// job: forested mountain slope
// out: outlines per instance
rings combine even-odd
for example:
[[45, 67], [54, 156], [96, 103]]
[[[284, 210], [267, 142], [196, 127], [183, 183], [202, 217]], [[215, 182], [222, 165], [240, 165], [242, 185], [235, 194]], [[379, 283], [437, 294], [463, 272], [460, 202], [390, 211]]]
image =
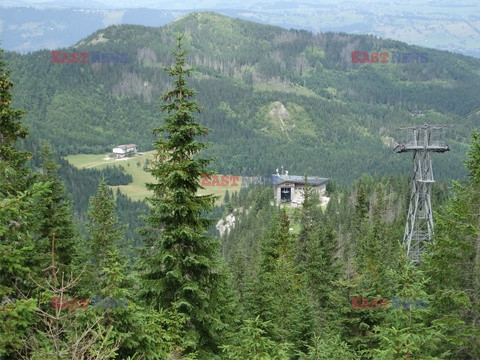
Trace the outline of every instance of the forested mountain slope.
[[[0, 358], [17, 359], [269, 360], [480, 359], [480, 131], [472, 131], [464, 170], [469, 175], [450, 189], [438, 181], [432, 191], [436, 230], [415, 267], [401, 245], [410, 187], [408, 176], [359, 176], [350, 186], [339, 187], [331, 180], [327, 209], [322, 209], [314, 187], [304, 186], [302, 208], [274, 205], [271, 186], [254, 186], [225, 197], [223, 207], [213, 209], [213, 195], [199, 195], [201, 175], [208, 173], [207, 164], [233, 171], [267, 171], [274, 162], [282, 162], [290, 171], [331, 171], [345, 183], [366, 169], [388, 171], [383, 154], [393, 154], [384, 143], [398, 122], [450, 122], [463, 107], [475, 108], [476, 63], [466, 59], [412, 77], [427, 79], [398, 85], [397, 100], [390, 84], [379, 102], [359, 86], [398, 78], [392, 66], [375, 70], [332, 62], [327, 69], [330, 40], [311, 49], [319, 63], [293, 70], [301, 50], [293, 50], [309, 34], [285, 32], [282, 41], [274, 28], [258, 27], [259, 36], [247, 35], [253, 26], [212, 15], [193, 15], [160, 31], [155, 38], [166, 48], [169, 33], [184, 29], [200, 72], [191, 80], [204, 88], [199, 96], [207, 107], [203, 113], [195, 102], [194, 90], [184, 81], [192, 70], [186, 64], [181, 35], [178, 38], [174, 58], [158, 58], [161, 48], [144, 49], [142, 62], [125, 64], [53, 64], [48, 69], [55, 77], [42, 72], [42, 64], [23, 56], [16, 64], [31, 68], [30, 73], [17, 69], [19, 102], [30, 109], [31, 137], [22, 122], [23, 111], [12, 106], [10, 73], [0, 50]], [[47, 136], [61, 152], [102, 151], [136, 135], [142, 147], [148, 148], [148, 130], [153, 129], [155, 154], [147, 168], [154, 180], [147, 185], [153, 196], [148, 199], [149, 213], [136, 225], [130, 219], [147, 211], [146, 205], [117, 195], [116, 202], [107, 184], [130, 181], [120, 168], [83, 171], [64, 164], [60, 168], [48, 146], [38, 149], [38, 139]], [[459, 165], [453, 162], [476, 115], [454, 120], [456, 126], [447, 132], [457, 149], [450, 158], [443, 154], [443, 171], [453, 173]], [[89, 204], [84, 232], [80, 231], [67, 192], [84, 195], [103, 177]], [[105, 47], [124, 38], [148, 42], [137, 37], [139, 28], [111, 28], [109, 31], [130, 29], [135, 36], [111, 37], [109, 34], [96, 34], [85, 42], [103, 44], [103, 51], [124, 51]], [[213, 215], [234, 218], [234, 226], [220, 238], [208, 236]], [[163, 96], [164, 127], [155, 104], [157, 88], [166, 81], [159, 65], [167, 64], [171, 77]], [[217, 131], [210, 132], [215, 143], [210, 153], [223, 155], [215, 163], [199, 150], [208, 149], [204, 136], [210, 131], [201, 121]], [[131, 230], [142, 236], [137, 251], [130, 247]], [[363, 72], [356, 89], [349, 81], [342, 87], [342, 75], [353, 78]], [[194, 38], [188, 26], [204, 28], [202, 42]], [[208, 34], [223, 46], [224, 66]], [[243, 46], [243, 67], [231, 55]], [[426, 115], [410, 117], [410, 107], [414, 105]], [[440, 101], [431, 94], [441, 94], [444, 85], [451, 88]], [[273, 64], [285, 64], [285, 69], [277, 76]], [[431, 92], [421, 92], [423, 81], [431, 85]], [[272, 56], [262, 69], [263, 56]], [[84, 211], [86, 202], [73, 207]], [[290, 50], [280, 50], [285, 40]]]
[[[198, 92], [198, 101], [205, 108], [198, 119], [212, 130], [207, 139], [213, 143], [207, 155], [217, 156], [216, 169], [223, 173], [242, 174], [268, 174], [281, 165], [293, 173], [308, 173], [337, 179], [342, 183], [350, 182], [364, 172], [409, 172], [409, 156], [386, 156], [392, 149], [386, 146], [390, 136], [398, 141], [398, 125], [454, 122], [457, 117], [479, 106], [480, 60], [368, 36], [327, 33], [316, 35], [306, 31], [288, 30], [209, 13], [194, 13], [162, 27], [112, 26], [98, 31], [64, 52], [127, 52], [129, 63], [52, 63], [51, 51], [40, 51], [25, 55], [7, 53], [6, 58], [12, 69], [12, 80], [15, 84], [15, 105], [29, 112], [25, 120], [33, 137], [48, 138], [60, 154], [104, 152], [121, 143], [136, 143], [144, 150], [150, 149], [154, 138], [149, 129], [163, 117], [157, 104], [169, 81], [161, 68], [171, 64], [172, 34], [185, 31], [187, 46], [190, 50], [187, 61], [198, 70], [189, 82]], [[454, 150], [434, 160], [439, 177], [458, 177], [465, 173], [462, 164], [466, 148], [467, 137], [479, 115], [475, 115], [448, 129], [445, 140]], [[378, 63], [352, 64], [351, 51], [372, 52], [428, 53], [428, 63]], [[411, 110], [422, 110], [423, 116], [412, 116]]]

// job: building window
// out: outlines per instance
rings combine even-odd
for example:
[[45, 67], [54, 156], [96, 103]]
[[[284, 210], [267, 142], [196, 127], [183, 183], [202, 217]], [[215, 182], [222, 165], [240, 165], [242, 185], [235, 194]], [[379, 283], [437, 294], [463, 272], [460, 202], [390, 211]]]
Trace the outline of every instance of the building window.
[[284, 202], [290, 203], [291, 201], [291, 188], [281, 188], [281, 201]]

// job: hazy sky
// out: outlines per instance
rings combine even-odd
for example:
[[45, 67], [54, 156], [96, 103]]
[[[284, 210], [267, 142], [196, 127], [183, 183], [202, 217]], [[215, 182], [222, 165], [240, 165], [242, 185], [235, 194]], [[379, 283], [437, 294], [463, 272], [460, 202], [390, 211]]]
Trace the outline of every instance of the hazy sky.
[[284, 4], [285, 6], [298, 5], [310, 5], [316, 7], [322, 7], [322, 5], [360, 4], [387, 3], [391, 5], [396, 3], [400, 4], [421, 5], [437, 5], [444, 4], [448, 6], [462, 5], [478, 3], [478, 0], [455, 1], [447, 0], [407, 0], [403, 1], [381, 0], [366, 0], [354, 1], [332, 0], [269, 0], [265, 1], [251, 0], [236, 1], [220, 0], [198, 0], [194, 1], [164, 0], [2, 0], [2, 6], [25, 6], [46, 7], [69, 8], [100, 8], [104, 9], [125, 8], [136, 8], [140, 7], [145, 8], [170, 9], [199, 9], [222, 8], [233, 8], [237, 9], [250, 8], [260, 8], [264, 5], [269, 4]]
[[[351, 1], [335, 0], [245, 0], [241, 1], [219, 0], [199, 0], [195, 1], [169, 0], [0, 0], [0, 6], [12, 7], [29, 7], [67, 10], [73, 12], [77, 9], [105, 10], [90, 13], [86, 26], [79, 26], [75, 21], [79, 19], [85, 22], [83, 17], [69, 14], [68, 19], [58, 18], [55, 11], [45, 12], [30, 9], [5, 11], [0, 7], [0, 41], [4, 40], [7, 49], [25, 52], [47, 47], [51, 48], [70, 45], [100, 28], [114, 24], [136, 24], [150, 26], [159, 26], [176, 19], [191, 11], [213, 11], [229, 16], [287, 28], [305, 29], [315, 33], [327, 31], [345, 32], [356, 34], [369, 34], [402, 41], [412, 44], [457, 52], [480, 57], [480, 0], [355, 0]], [[128, 11], [134, 8], [157, 9], [158, 13], [150, 12]]]

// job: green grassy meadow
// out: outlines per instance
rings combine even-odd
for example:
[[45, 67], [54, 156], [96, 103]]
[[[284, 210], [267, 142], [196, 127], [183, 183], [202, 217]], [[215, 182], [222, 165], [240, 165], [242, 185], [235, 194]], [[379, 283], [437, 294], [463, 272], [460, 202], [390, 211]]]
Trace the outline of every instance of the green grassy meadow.
[[[146, 159], [153, 160], [155, 151], [146, 152], [139, 156], [118, 160], [105, 160], [110, 154], [83, 154], [66, 156], [66, 159], [69, 163], [78, 168], [89, 168], [102, 169], [109, 166], [123, 166], [126, 173], [132, 175], [133, 182], [127, 185], [114, 186], [110, 187], [116, 192], [117, 187], [124, 194], [128, 196], [133, 200], [143, 200], [152, 194], [147, 189], [145, 184], [149, 182], [154, 182], [155, 179], [143, 169]], [[220, 197], [217, 200], [217, 204], [222, 204], [226, 190], [232, 193], [241, 189], [241, 181], [237, 181], [237, 186], [207, 186], [199, 191], [199, 194], [213, 194]], [[201, 183], [201, 178], [198, 182]]]

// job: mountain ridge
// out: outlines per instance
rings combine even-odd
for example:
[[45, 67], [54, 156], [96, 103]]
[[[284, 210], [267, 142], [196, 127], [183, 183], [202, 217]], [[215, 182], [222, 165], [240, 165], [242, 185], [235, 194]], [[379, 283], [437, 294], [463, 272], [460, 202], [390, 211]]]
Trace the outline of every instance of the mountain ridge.
[[[394, 130], [398, 125], [428, 122], [446, 123], [478, 106], [478, 100], [474, 94], [478, 91], [480, 60], [370, 36], [329, 33], [315, 35], [303, 30], [287, 30], [208, 12], [192, 14], [162, 27], [150, 27], [131, 25], [112, 26], [95, 32], [72, 47], [60, 50], [66, 52], [80, 51], [128, 52], [129, 64], [52, 64], [50, 51], [41, 51], [26, 55], [5, 53], [13, 68], [12, 79], [17, 85], [15, 98], [17, 105], [30, 111], [25, 121], [32, 128], [32, 135], [50, 140], [63, 155], [79, 153], [101, 153], [120, 143], [137, 143], [145, 150], [151, 149], [152, 137], [150, 130], [161, 124], [161, 115], [157, 105], [162, 94], [168, 87], [168, 76], [161, 70], [173, 63], [172, 52], [175, 34], [184, 31], [188, 63], [196, 68], [195, 75], [188, 81], [198, 92], [198, 102], [206, 108], [198, 119], [213, 130], [205, 140], [215, 143], [206, 153], [218, 158], [216, 165], [220, 172], [234, 174], [241, 173], [268, 174], [283, 162], [290, 171], [339, 178], [348, 182], [359, 176], [363, 168], [359, 163], [377, 163], [371, 154], [382, 155], [391, 149], [385, 147], [383, 137], [398, 137]], [[311, 119], [311, 126], [303, 129], [312, 136], [301, 136], [293, 142], [285, 142], [281, 132], [266, 133], [255, 118], [261, 109], [276, 102], [302, 113], [301, 119]], [[424, 64], [351, 64], [351, 50], [371, 53], [375, 51], [428, 52], [429, 63]], [[446, 174], [462, 174], [461, 167], [454, 164], [462, 159], [470, 129], [463, 127], [452, 134], [452, 140], [459, 150], [452, 161], [442, 160], [438, 167], [447, 169]], [[398, 172], [407, 170], [408, 160], [397, 158], [381, 170]], [[357, 156], [360, 160], [348, 171], [341, 166]], [[425, 115], [418, 117], [410, 115], [412, 109], [421, 109]], [[100, 36], [108, 41], [91, 43]]]
[[117, 3], [104, 4], [100, 10], [97, 3], [82, 2], [82, 8], [78, 8], [79, 4], [71, 5], [64, 3], [58, 8], [45, 7], [41, 9], [29, 7], [18, 7], [18, 0], [15, 7], [0, 6], [0, 41], [6, 49], [24, 53], [41, 49], [51, 49], [68, 46], [98, 29], [115, 24], [136, 24], [150, 26], [160, 26], [168, 23], [193, 11], [215, 11], [228, 16], [282, 27], [308, 30], [314, 33], [332, 32], [347, 32], [353, 34], [369, 34], [402, 41], [413, 44], [480, 57], [479, 41], [480, 37], [475, 15], [478, 11], [478, 3], [467, 1], [454, 7], [447, 2], [429, 2], [425, 0], [399, 6], [395, 3], [383, 1], [381, 5], [370, 0], [338, 4], [332, 1], [328, 4], [302, 0], [293, 2], [283, 1], [273, 1], [247, 5], [244, 1], [240, 4], [210, 3], [206, 6], [201, 6], [197, 3], [183, 6], [177, 2], [173, 8], [162, 2], [162, 9], [157, 9], [158, 3], [143, 4], [136, 3], [135, 8], [119, 7]]

